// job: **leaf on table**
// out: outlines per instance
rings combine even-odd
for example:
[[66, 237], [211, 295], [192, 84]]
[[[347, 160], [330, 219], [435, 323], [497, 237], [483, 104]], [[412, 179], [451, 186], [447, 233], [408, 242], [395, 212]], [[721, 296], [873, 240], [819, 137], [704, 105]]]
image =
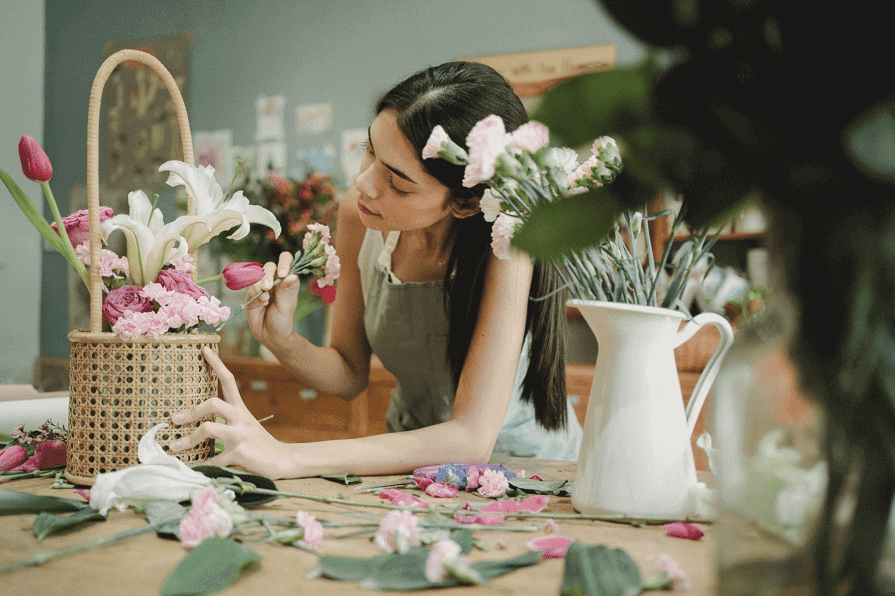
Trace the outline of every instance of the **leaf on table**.
[[162, 596], [184, 596], [210, 594], [222, 590], [234, 582], [245, 567], [259, 560], [259, 556], [254, 551], [225, 538], [211, 537], [204, 540], [188, 553], [167, 579], [162, 591]]
[[[223, 478], [231, 479], [235, 477], [242, 482], [250, 483], [256, 487], [271, 490], [278, 490], [274, 482], [265, 477], [238, 470], [216, 466], [200, 465], [192, 468], [194, 470], [212, 479]], [[258, 506], [275, 500], [280, 497], [274, 495], [260, 494], [251, 492], [241, 493], [235, 489], [235, 499], [237, 503], [244, 507]]]
[[180, 529], [180, 522], [188, 513], [188, 509], [176, 502], [161, 500], [157, 500], [147, 504], [144, 509], [149, 523], [157, 526], [156, 534], [161, 538], [181, 540]]
[[82, 501], [60, 497], [36, 495], [14, 491], [0, 490], [0, 515], [10, 515], [49, 512], [63, 512], [78, 511], [85, 508], [89, 505]]
[[46, 536], [93, 521], [105, 521], [106, 517], [90, 507], [85, 507], [74, 513], [66, 516], [57, 515], [44, 511], [40, 513], [33, 523], [33, 530], [35, 535], [38, 540], [42, 540]]
[[571, 484], [568, 480], [547, 481], [516, 477], [508, 480], [510, 486], [520, 489], [527, 493], [542, 494], [552, 494], [562, 496], [569, 496], [571, 489]]
[[362, 482], [361, 478], [348, 472], [342, 473], [321, 475], [320, 477], [331, 481], [347, 485]]
[[593, 596], [615, 594], [623, 595], [638, 594], [642, 591], [642, 581], [640, 571], [635, 561], [625, 550], [617, 548], [612, 549], [604, 545], [585, 545], [576, 540], [566, 550], [564, 576], [560, 591], [561, 596]]

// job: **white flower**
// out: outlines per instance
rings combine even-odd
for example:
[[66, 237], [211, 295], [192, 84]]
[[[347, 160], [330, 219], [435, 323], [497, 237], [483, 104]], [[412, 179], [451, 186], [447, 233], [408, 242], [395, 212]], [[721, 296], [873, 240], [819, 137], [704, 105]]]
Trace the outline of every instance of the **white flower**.
[[492, 228], [492, 241], [491, 246], [495, 255], [500, 259], [505, 260], [510, 258], [513, 248], [510, 243], [514, 233], [518, 225], [522, 224], [522, 219], [502, 213], [496, 218]]
[[138, 446], [138, 455], [139, 465], [111, 472], [98, 474], [90, 493], [90, 506], [105, 516], [112, 506], [121, 511], [130, 506], [139, 507], [156, 500], [166, 500], [178, 502], [188, 500], [206, 488], [212, 486], [211, 479], [198, 472], [193, 471], [176, 457], [166, 454], [154, 438], [159, 429], [166, 428], [168, 424], [160, 424], [151, 428], [141, 439]]
[[501, 204], [501, 196], [490, 188], [487, 187], [480, 202], [480, 208], [486, 221], [490, 222], [494, 222], [497, 217], [502, 213]]
[[[170, 259], [177, 259], [184, 256], [189, 250], [187, 242], [182, 233], [187, 222], [180, 218], [165, 226], [161, 211], [153, 208], [146, 194], [141, 189], [128, 194], [129, 215], [119, 214], [104, 221], [101, 226], [104, 242], [115, 229], [122, 229], [126, 238], [129, 272], [133, 284], [141, 286], [155, 281], [164, 264]], [[176, 242], [177, 248], [173, 249]]]
[[578, 156], [575, 150], [563, 147], [561, 148], [550, 148], [546, 153], [544, 160], [546, 165], [560, 169], [566, 174], [572, 173], [578, 166]]
[[462, 550], [459, 544], [453, 540], [449, 539], [444, 539], [439, 541], [431, 547], [425, 566], [425, 575], [428, 581], [434, 583], [438, 583], [446, 579], [449, 575], [446, 566], [447, 563], [456, 559], [460, 556]]
[[210, 166], [193, 166], [181, 161], [167, 161], [160, 166], [159, 171], [169, 171], [168, 185], [176, 187], [182, 185], [187, 189], [187, 215], [180, 218], [185, 220], [183, 234], [191, 250], [195, 250], [223, 231], [239, 226], [236, 232], [227, 238], [237, 240], [245, 237], [249, 232], [251, 223], [262, 224], [274, 230], [276, 236], [280, 236], [281, 226], [273, 213], [260, 206], [252, 205], [242, 192], [238, 191], [225, 201], [223, 191], [214, 176], [214, 168]]

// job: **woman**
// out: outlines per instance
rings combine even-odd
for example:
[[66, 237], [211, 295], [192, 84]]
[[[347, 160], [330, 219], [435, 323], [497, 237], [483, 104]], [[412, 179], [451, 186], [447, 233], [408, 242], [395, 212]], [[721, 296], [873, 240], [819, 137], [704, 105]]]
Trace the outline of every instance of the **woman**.
[[[495, 258], [490, 247], [490, 226], [479, 213], [479, 201], [486, 187], [463, 187], [463, 167], [438, 159], [421, 160], [421, 152], [433, 128], [440, 124], [453, 139], [463, 140], [478, 121], [493, 113], [501, 116], [509, 132], [527, 121], [525, 110], [505, 79], [491, 68], [477, 63], [454, 62], [424, 70], [401, 82], [378, 101], [369, 131], [367, 150], [354, 184], [340, 203], [337, 249], [342, 264], [329, 347], [318, 347], [294, 332], [293, 318], [299, 287], [297, 276], [287, 274], [293, 255], [282, 254], [277, 264], [266, 263], [266, 276], [248, 290], [249, 297], [264, 292], [246, 311], [252, 333], [304, 384], [351, 400], [367, 387], [371, 353], [375, 353], [398, 380], [387, 416], [390, 434], [315, 443], [281, 443], [267, 433], [243, 404], [231, 374], [209, 349], [204, 356], [220, 377], [223, 399], [213, 399], [171, 418], [178, 425], [211, 415], [226, 419], [226, 424], [205, 422], [188, 437], [170, 446], [176, 451], [212, 437], [223, 439], [226, 449], [209, 463], [238, 466], [274, 478], [311, 476], [348, 470], [363, 475], [402, 473], [428, 464], [486, 462], [493, 455], [576, 459], [582, 430], [566, 398], [564, 350], [564, 311], [558, 278], [550, 265], [533, 264], [522, 252], [505, 261]], [[274, 277], [284, 280], [274, 288]]]

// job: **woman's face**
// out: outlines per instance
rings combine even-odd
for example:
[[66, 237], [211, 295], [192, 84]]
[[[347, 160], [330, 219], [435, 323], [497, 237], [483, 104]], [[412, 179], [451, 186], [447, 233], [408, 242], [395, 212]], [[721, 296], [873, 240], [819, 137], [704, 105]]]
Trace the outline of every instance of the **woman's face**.
[[359, 172], [354, 181], [354, 185], [359, 192], [358, 206], [362, 223], [368, 228], [385, 231], [397, 230], [408, 231], [429, 228], [453, 216], [448, 201], [449, 189], [432, 176], [426, 172], [416, 151], [398, 127], [394, 110], [388, 109], [378, 114], [368, 129], [369, 135], [366, 151]]

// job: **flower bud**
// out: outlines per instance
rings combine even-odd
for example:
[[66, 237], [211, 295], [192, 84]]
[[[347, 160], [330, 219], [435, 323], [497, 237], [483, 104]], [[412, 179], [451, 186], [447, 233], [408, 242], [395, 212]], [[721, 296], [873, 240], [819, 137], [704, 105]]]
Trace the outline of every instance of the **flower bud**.
[[52, 175], [53, 169], [50, 160], [44, 151], [40, 146], [35, 139], [27, 135], [22, 137], [18, 147], [22, 169], [25, 176], [29, 179], [36, 182], [43, 183], [49, 181]]
[[265, 274], [263, 267], [260, 263], [254, 262], [242, 262], [240, 263], [232, 263], [224, 267], [222, 274], [227, 287], [232, 290], [239, 290], [255, 284], [263, 278]]

